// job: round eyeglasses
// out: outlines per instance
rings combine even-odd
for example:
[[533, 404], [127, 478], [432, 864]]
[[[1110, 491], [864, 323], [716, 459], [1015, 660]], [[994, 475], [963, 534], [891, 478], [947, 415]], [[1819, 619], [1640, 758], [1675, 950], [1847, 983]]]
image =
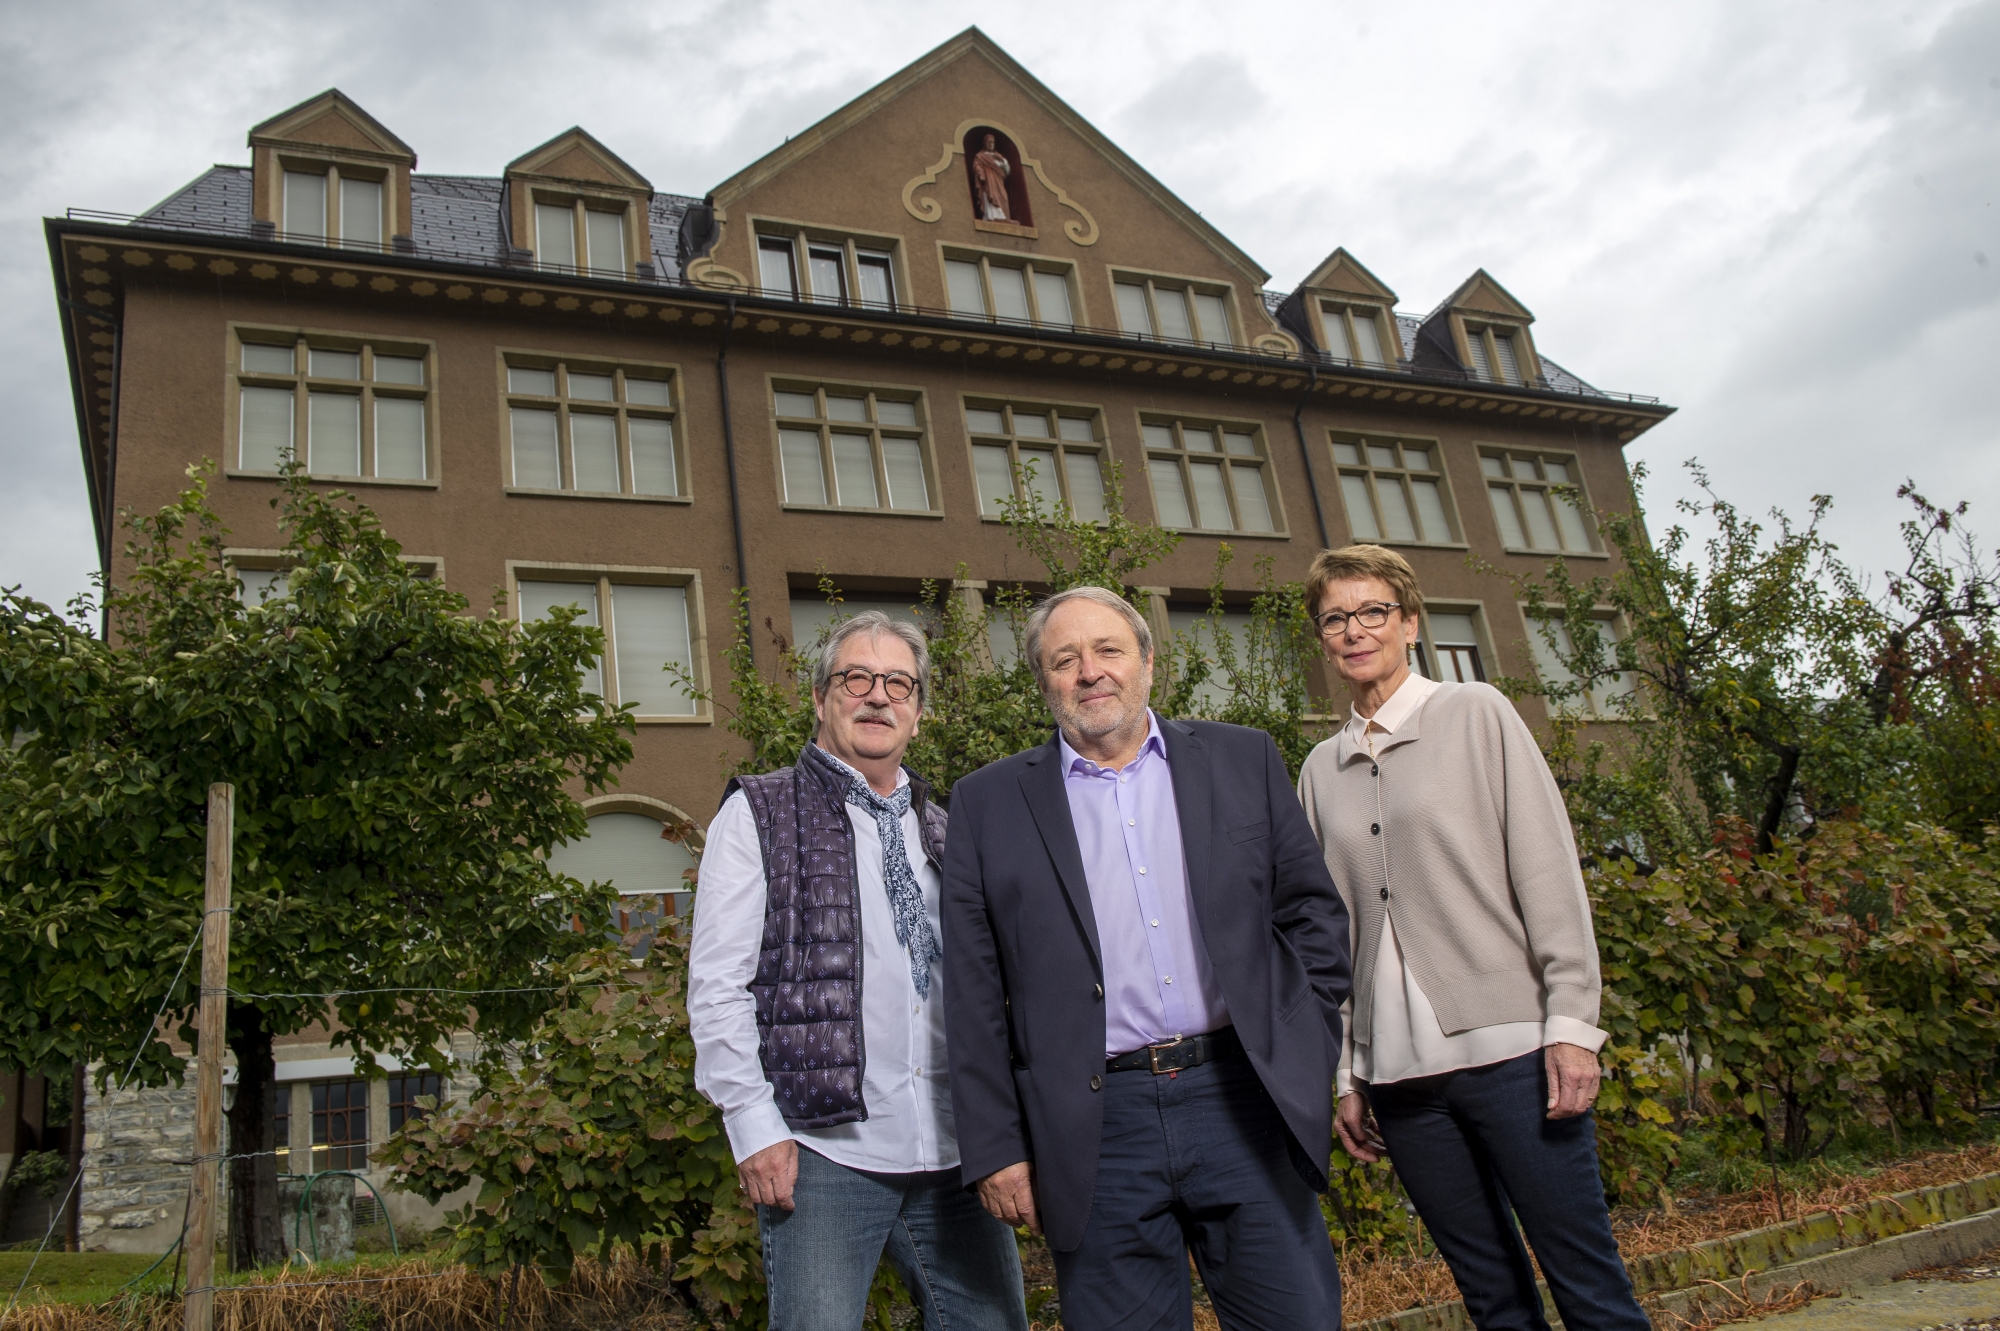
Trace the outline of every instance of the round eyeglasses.
[[830, 682], [839, 685], [850, 697], [863, 698], [872, 693], [877, 680], [881, 681], [885, 693], [892, 702], [906, 702], [917, 690], [917, 681], [905, 672], [871, 672], [855, 669], [832, 673]]
[[1327, 612], [1319, 616], [1315, 621], [1321, 634], [1325, 636], [1336, 636], [1345, 631], [1350, 617], [1364, 629], [1375, 629], [1383, 627], [1387, 622], [1391, 611], [1400, 609], [1400, 602], [1366, 604], [1351, 613], [1337, 610]]

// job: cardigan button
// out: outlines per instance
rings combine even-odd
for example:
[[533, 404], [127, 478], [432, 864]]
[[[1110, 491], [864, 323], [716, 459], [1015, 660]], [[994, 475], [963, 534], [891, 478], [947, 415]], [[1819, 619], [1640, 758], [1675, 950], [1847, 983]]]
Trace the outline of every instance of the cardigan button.
[[1379, 823], [1371, 824], [1371, 835], [1380, 835], [1380, 827]]
[[1375, 765], [1371, 765], [1371, 777], [1379, 777], [1379, 764]]
[[1101, 1089], [1102, 1083], [1102, 1077], [1098, 1075], [1093, 1075], [1090, 1080], [1090, 1086], [1093, 1091], [1097, 1091]]
[[1380, 893], [1381, 899], [1385, 901], [1390, 900], [1390, 894], [1387, 888], [1383, 888]]

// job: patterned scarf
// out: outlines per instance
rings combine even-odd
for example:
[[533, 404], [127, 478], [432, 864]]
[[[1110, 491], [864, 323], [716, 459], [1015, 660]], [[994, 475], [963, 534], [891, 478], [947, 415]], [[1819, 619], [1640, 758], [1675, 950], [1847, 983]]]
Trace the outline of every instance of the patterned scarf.
[[912, 788], [906, 782], [888, 797], [877, 795], [862, 777], [855, 774], [846, 794], [847, 802], [873, 814], [883, 845], [885, 884], [899, 942], [909, 951], [912, 980], [918, 995], [927, 999], [932, 967], [941, 957], [941, 947], [928, 919], [922, 892], [909, 861], [901, 818], [911, 808]]

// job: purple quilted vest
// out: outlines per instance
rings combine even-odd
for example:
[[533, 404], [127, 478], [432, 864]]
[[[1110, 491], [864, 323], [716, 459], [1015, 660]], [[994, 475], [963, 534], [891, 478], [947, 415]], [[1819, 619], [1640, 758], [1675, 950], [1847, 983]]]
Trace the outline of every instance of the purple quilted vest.
[[[743, 790], [757, 825], [767, 883], [767, 905], [757, 971], [750, 987], [755, 1003], [762, 1065], [786, 1121], [794, 1129], [824, 1128], [869, 1117], [861, 1090], [866, 1057], [861, 998], [862, 960], [859, 888], [852, 827], [846, 809], [847, 775], [814, 744], [807, 744], [796, 765], [767, 774], [735, 777], [723, 794]], [[918, 810], [924, 853], [934, 867], [941, 868], [947, 815], [930, 800], [928, 785], [911, 773], [912, 807]]]

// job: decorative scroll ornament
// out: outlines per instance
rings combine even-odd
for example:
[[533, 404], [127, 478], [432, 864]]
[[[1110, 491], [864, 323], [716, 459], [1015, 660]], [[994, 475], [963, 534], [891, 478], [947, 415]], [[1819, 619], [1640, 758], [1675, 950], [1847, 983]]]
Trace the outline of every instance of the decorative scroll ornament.
[[[975, 127], [987, 126], [1006, 134], [1019, 150], [1021, 137], [993, 120], [974, 119], [963, 122], [955, 132], [952, 140], [942, 145], [941, 157], [927, 170], [908, 181], [902, 189], [902, 205], [917, 221], [934, 224], [943, 220], [943, 207], [936, 198], [918, 196], [918, 191], [933, 187], [955, 158], [963, 155], [965, 135]], [[1100, 238], [1100, 228], [1092, 215], [1049, 178], [1039, 161], [1022, 151], [1020, 161], [1056, 199], [1059, 205], [1075, 213], [1076, 217], [1065, 219], [1063, 226], [1064, 234], [1078, 246], [1090, 246]]]

